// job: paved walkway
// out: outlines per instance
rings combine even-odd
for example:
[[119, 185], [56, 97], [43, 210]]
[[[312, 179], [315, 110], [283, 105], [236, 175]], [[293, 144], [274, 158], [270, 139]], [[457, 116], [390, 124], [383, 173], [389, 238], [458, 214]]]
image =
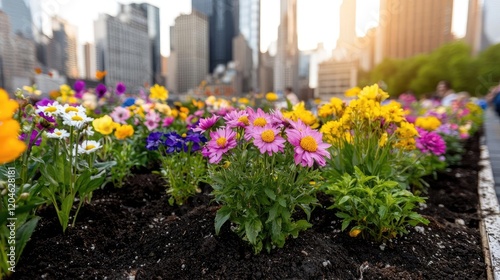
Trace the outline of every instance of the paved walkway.
[[488, 148], [490, 159], [495, 185], [495, 189], [497, 196], [498, 201], [500, 202], [500, 119], [494, 110], [490, 106], [485, 113], [485, 118], [484, 127], [486, 144]]

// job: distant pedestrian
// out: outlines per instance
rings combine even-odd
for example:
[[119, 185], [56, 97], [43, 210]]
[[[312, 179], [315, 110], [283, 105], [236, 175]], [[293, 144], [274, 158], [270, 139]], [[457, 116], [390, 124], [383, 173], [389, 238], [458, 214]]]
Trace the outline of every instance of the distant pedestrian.
[[299, 100], [297, 96], [293, 91], [291, 87], [287, 87], [286, 89], [285, 87], [285, 96], [288, 101], [293, 105], [295, 105], [299, 103]]
[[452, 87], [449, 81], [443, 80], [438, 83], [436, 90], [437, 95], [438, 95], [441, 100], [441, 105], [444, 106], [449, 106], [456, 100], [458, 96], [457, 95], [452, 88]]

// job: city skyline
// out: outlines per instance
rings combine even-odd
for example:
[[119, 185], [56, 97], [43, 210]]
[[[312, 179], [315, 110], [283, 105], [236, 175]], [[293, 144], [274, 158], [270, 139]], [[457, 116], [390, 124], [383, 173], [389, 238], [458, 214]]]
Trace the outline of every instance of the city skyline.
[[[157, 0], [133, 1], [134, 0], [107, 1], [89, 0], [85, 1], [51, 0], [43, 2], [43, 6], [33, 12], [36, 18], [42, 14], [47, 16], [56, 14], [78, 27], [79, 47], [88, 42], [93, 42], [93, 21], [97, 18], [99, 13], [105, 13], [115, 16], [118, 11], [119, 3], [127, 4], [137, 2], [145, 2], [160, 7], [161, 29], [161, 55], [169, 56], [169, 46], [170, 42], [169, 27], [173, 25], [175, 18], [181, 14], [188, 14], [192, 11], [191, 0], [169, 0], [165, 1]], [[319, 42], [323, 42], [326, 49], [334, 49], [339, 33], [339, 23], [338, 23], [341, 0], [309, 0], [315, 3], [312, 5], [304, 0], [298, 0], [297, 6], [298, 42], [299, 50], [307, 50], [314, 49]], [[279, 1], [273, 0], [261, 2], [261, 38], [260, 51], [265, 53], [277, 40], [279, 17]], [[370, 28], [378, 25], [379, 15], [379, 0], [357, 0], [356, 34], [361, 37]], [[454, 13], [452, 31], [459, 37], [463, 37], [465, 33], [468, 0], [454, 0]], [[82, 12], [89, 16], [81, 17]]]

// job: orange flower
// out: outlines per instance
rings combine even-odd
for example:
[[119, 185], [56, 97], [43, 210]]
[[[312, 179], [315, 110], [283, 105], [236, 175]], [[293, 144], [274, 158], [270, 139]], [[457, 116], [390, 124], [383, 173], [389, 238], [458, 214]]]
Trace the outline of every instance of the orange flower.
[[37, 75], [41, 74], [42, 73], [42, 69], [38, 67], [37, 66], [34, 70]]
[[100, 70], [96, 71], [96, 75], [95, 76], [97, 80], [101, 80], [106, 76], [107, 72], [108, 71], [103, 70], [105, 71], [98, 71]]

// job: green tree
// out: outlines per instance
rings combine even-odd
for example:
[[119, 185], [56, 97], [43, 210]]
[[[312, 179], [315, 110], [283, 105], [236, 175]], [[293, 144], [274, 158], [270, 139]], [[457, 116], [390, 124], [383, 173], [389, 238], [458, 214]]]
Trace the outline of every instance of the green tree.
[[486, 94], [492, 86], [498, 85], [500, 81], [500, 44], [496, 44], [489, 47], [479, 54], [477, 60], [477, 76], [476, 78], [477, 82], [475, 92], [482, 95]]

